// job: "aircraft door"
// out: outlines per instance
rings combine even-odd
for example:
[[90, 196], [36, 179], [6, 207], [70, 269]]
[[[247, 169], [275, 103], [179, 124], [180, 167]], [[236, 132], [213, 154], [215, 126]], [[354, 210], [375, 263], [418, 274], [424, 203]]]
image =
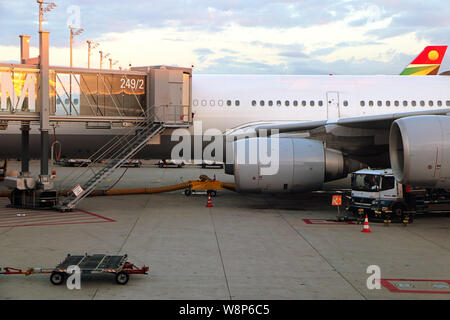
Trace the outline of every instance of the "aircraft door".
[[339, 93], [337, 92], [327, 92], [327, 119], [336, 119], [340, 118], [339, 101]]

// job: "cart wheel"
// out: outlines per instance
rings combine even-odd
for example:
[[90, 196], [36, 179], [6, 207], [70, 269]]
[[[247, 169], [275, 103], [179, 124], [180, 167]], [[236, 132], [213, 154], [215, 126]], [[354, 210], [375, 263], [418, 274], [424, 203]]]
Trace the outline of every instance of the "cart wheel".
[[65, 277], [66, 277], [65, 273], [61, 272], [52, 272], [51, 277], [50, 275], [50, 280], [52, 284], [56, 285], [60, 285], [65, 281]]
[[125, 285], [128, 282], [129, 278], [129, 274], [125, 272], [121, 271], [122, 272], [117, 273], [115, 278], [117, 283], [121, 285]]
[[184, 193], [185, 193], [186, 196], [190, 196], [192, 193], [193, 192], [189, 189], [186, 189]]

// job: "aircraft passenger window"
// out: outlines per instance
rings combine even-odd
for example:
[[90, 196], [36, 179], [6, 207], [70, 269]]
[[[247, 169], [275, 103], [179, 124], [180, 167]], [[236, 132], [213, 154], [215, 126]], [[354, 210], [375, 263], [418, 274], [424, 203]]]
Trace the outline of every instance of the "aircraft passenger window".
[[285, 106], [289, 106], [290, 104], [290, 103], [287, 99], [285, 102]]
[[310, 101], [310, 105], [312, 108], [315, 104], [315, 102], [314, 101]]
[[193, 101], [193, 106], [198, 106], [198, 101], [199, 100], [195, 99]]
[[416, 102], [414, 99], [412, 102], [411, 100], [411, 104], [414, 108], [416, 106]]
[[391, 103], [390, 101], [385, 101], [386, 106], [389, 107], [390, 107]]
[[347, 107], [349, 103], [348, 102], [346, 99], [343, 103], [344, 106]]
[[374, 103], [373, 101], [369, 101], [369, 106], [372, 107], [373, 107]]
[[256, 106], [256, 104], [257, 104], [255, 100], [252, 101], [252, 106]]
[[202, 100], [201, 103], [202, 106], [206, 106], [207, 105], [207, 101], [206, 100]]
[[293, 104], [296, 108], [298, 106], [298, 102], [299, 101], [295, 100], [294, 99]]
[[438, 100], [440, 101], [437, 101], [437, 104], [440, 108], [442, 105], [442, 101]]
[[361, 101], [360, 104], [363, 108], [365, 105], [365, 101]]
[[232, 104], [231, 100], [227, 100], [226, 104], [227, 102], [227, 106], [231, 106]]
[[306, 101], [303, 100], [302, 102], [302, 106], [306, 106], [307, 102], [306, 104]]
[[422, 107], [425, 106], [425, 101], [421, 100], [420, 103], [420, 104]]
[[240, 106], [240, 101], [239, 100], [235, 100], [235, 106]]
[[323, 101], [321, 100], [319, 100], [318, 104], [319, 106], [323, 106]]
[[399, 101], [395, 101], [394, 104], [394, 105], [398, 107], [399, 105]]
[[382, 105], [382, 101], [378, 101], [377, 104], [380, 108]]
[[446, 102], [446, 106], [450, 106], [450, 101], [448, 99]]
[[429, 102], [429, 106], [432, 107], [434, 105], [433, 101], [430, 100]]
[[264, 106], [264, 104], [265, 104], [263, 100], [260, 101], [260, 106]]
[[408, 102], [407, 101], [403, 101], [403, 106], [407, 107], [408, 106]]
[[273, 101], [271, 100], [269, 100], [268, 103], [269, 106], [273, 106]]
[[210, 100], [210, 106], [215, 106], [215, 101], [214, 100]]
[[276, 106], [281, 106], [281, 101], [279, 100], [277, 100], [276, 104], [278, 105]]

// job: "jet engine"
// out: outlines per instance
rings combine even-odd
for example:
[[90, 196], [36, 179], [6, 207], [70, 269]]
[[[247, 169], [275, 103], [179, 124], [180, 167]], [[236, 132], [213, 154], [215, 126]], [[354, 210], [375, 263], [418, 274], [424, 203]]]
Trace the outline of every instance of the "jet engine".
[[258, 193], [262, 192], [273, 193], [300, 192], [321, 189], [324, 182], [346, 177], [348, 172], [355, 171], [360, 168], [360, 163], [346, 158], [340, 151], [325, 148], [321, 141], [295, 138], [270, 138], [252, 138], [239, 140], [234, 142], [234, 161], [233, 168], [235, 179], [236, 190], [240, 192], [253, 192]]
[[410, 185], [423, 187], [446, 188], [450, 188], [450, 117], [446, 116], [442, 116], [425, 115], [423, 116], [416, 116], [399, 119], [393, 122], [390, 132], [389, 147], [391, 165], [396, 178], [401, 183]]

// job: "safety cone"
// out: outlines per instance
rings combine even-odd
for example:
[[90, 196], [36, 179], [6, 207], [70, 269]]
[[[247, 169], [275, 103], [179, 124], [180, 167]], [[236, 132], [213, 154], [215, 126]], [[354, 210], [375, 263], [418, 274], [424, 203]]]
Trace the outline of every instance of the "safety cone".
[[209, 192], [208, 195], [208, 199], [206, 207], [213, 207], [211, 200], [211, 196]]
[[369, 226], [368, 218], [367, 214], [366, 214], [364, 222], [364, 226], [363, 227], [362, 232], [366, 233], [370, 233], [371, 232]]

